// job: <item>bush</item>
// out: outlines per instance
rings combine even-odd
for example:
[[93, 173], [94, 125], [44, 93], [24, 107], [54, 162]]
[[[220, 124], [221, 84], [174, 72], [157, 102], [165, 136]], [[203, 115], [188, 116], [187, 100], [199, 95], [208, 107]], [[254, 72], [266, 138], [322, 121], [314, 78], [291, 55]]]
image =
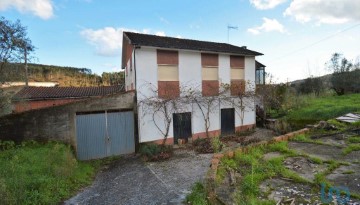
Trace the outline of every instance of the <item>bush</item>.
[[145, 161], [158, 161], [167, 159], [171, 157], [172, 153], [172, 146], [161, 145], [150, 143], [146, 144], [141, 145], [139, 152], [144, 158]]
[[220, 141], [220, 137], [214, 137], [212, 138], [211, 139], [211, 143], [214, 153], [216, 153], [220, 152], [223, 146], [224, 146], [222, 142]]
[[221, 141], [219, 137], [213, 137], [211, 138], [198, 138], [195, 140], [192, 143], [196, 152], [201, 153], [213, 153], [220, 152], [224, 145]]

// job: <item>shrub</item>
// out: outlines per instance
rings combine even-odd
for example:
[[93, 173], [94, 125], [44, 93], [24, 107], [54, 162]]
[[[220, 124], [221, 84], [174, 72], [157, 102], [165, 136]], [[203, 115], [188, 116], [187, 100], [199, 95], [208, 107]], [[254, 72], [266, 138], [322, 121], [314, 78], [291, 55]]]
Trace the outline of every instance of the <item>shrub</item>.
[[197, 138], [197, 139], [193, 141], [193, 145], [196, 152], [201, 153], [213, 153], [214, 151], [209, 138]]
[[285, 134], [291, 131], [291, 127], [289, 123], [286, 120], [282, 119], [278, 119], [280, 120], [276, 120], [274, 124], [270, 129], [274, 130], [276, 133], [281, 134]]
[[144, 158], [145, 161], [155, 161], [164, 160], [170, 158], [172, 153], [172, 146], [161, 145], [150, 143], [146, 144], [141, 145], [139, 152]]
[[7, 150], [15, 148], [15, 142], [11, 141], [1, 141], [0, 139], [0, 150]]
[[192, 143], [196, 152], [201, 153], [216, 153], [221, 151], [224, 146], [225, 145], [221, 142], [220, 137], [214, 137], [210, 138], [198, 138], [195, 140]]
[[222, 142], [220, 141], [220, 137], [214, 137], [211, 139], [211, 143], [214, 153], [216, 153], [220, 152], [223, 146], [224, 146]]

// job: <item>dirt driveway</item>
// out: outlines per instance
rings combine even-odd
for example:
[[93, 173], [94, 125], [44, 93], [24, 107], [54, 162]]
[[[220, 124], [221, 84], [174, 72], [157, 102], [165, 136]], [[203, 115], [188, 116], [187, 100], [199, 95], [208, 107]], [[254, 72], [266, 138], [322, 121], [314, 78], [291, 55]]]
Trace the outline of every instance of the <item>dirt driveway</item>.
[[119, 204], [123, 205], [154, 204], [181, 204], [185, 197], [190, 191], [191, 186], [197, 181], [202, 180], [209, 167], [212, 154], [195, 154], [192, 150], [178, 149], [170, 160], [161, 162], [145, 163], [138, 157], [131, 156], [123, 158], [116, 162], [107, 169], [98, 174], [93, 184], [75, 196], [66, 201], [64, 203], [68, 205], [79, 204]]

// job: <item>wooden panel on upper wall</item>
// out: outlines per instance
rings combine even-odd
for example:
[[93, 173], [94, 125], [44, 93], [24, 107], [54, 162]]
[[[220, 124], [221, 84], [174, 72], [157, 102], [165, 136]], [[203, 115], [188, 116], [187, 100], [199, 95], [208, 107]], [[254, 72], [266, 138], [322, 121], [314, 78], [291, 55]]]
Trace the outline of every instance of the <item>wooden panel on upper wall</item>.
[[162, 65], [177, 65], [179, 64], [178, 51], [164, 50], [157, 50], [157, 64]]

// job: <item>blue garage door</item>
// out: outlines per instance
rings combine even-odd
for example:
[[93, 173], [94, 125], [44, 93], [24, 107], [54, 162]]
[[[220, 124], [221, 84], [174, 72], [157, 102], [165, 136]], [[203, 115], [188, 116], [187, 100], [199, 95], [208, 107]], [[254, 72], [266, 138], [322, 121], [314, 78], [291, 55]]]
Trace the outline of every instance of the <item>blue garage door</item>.
[[78, 159], [83, 160], [96, 159], [116, 155], [134, 153], [135, 151], [134, 128], [134, 116], [132, 111], [124, 112], [108, 112], [104, 111], [104, 112], [84, 114], [77, 114], [76, 119], [77, 152]]

